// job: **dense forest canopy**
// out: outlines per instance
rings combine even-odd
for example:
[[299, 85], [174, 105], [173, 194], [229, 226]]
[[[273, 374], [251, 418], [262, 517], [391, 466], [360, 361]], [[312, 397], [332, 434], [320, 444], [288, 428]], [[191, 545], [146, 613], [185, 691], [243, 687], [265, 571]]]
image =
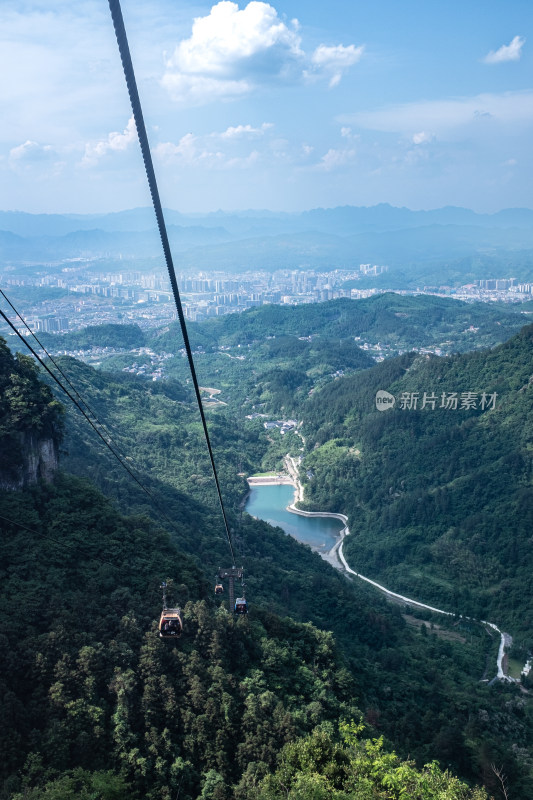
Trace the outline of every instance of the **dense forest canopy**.
[[[426, 295], [400, 295], [389, 292], [358, 300], [342, 299], [319, 303], [289, 306], [269, 305], [247, 310], [241, 314], [231, 314], [192, 325], [193, 336], [201, 337], [194, 340], [206, 346], [242, 345], [271, 336], [311, 336], [322, 335], [331, 340], [362, 336], [369, 341], [396, 342], [398, 347], [411, 348], [440, 342], [452, 333], [457, 340], [456, 349], [472, 349], [481, 343], [476, 344], [469, 326], [480, 328], [477, 339], [483, 341], [484, 335], [501, 336], [503, 331], [514, 332], [527, 320], [520, 310], [503, 306], [495, 308], [485, 303], [468, 303], [449, 298]], [[177, 341], [169, 338], [173, 326], [169, 326], [168, 332], [152, 338], [151, 342], [160, 346]]]
[[[280, 748], [328, 720], [359, 719], [354, 680], [331, 634], [310, 624], [283, 619], [262, 607], [258, 590], [251, 620], [235, 620], [208, 597], [205, 579], [199, 567], [145, 516], [123, 518], [87, 482], [59, 475], [53, 486], [42, 486], [25, 493], [6, 493], [0, 498], [3, 631], [1, 684], [4, 712], [1, 726], [3, 797], [79, 797], [137, 797], [170, 798], [181, 786], [182, 797], [254, 798], [266, 776], [274, 770]], [[183, 605], [187, 630], [177, 647], [158, 639], [155, 627], [160, 606], [157, 588], [161, 575], [175, 577], [170, 600]], [[371, 667], [364, 665], [372, 650], [360, 644], [357, 668], [370, 675]], [[289, 580], [286, 588], [303, 598], [295, 582]], [[379, 620], [375, 617], [364, 622], [370, 632]], [[442, 785], [455, 786], [451, 777], [441, 777]], [[311, 590], [317, 602], [317, 582]], [[410, 767], [410, 781], [418, 773]], [[210, 796], [213, 783], [219, 788]]]
[[[379, 578], [398, 591], [410, 591], [432, 603], [479, 618], [495, 618], [530, 637], [532, 629], [530, 535], [533, 525], [533, 489], [531, 485], [533, 326], [527, 326], [520, 334], [491, 351], [444, 358], [422, 357], [411, 354], [380, 364], [365, 372], [339, 381], [310, 398], [303, 413], [308, 451], [304, 464], [316, 476], [306, 484], [306, 500], [317, 507], [349, 513], [352, 535], [346, 543], [346, 553], [363, 572]], [[383, 413], [375, 408], [376, 391], [384, 389], [399, 400], [394, 407]]]
[[[417, 791], [421, 798], [483, 798], [484, 794], [457, 781], [446, 769], [500, 797], [504, 776], [517, 800], [528, 800], [533, 790], [530, 762], [533, 724], [530, 701], [516, 686], [481, 684], [499, 644], [477, 623], [456, 619], [450, 636], [434, 618], [418, 622], [361, 585], [352, 583], [304, 546], [238, 510], [246, 487], [242, 476], [270, 463], [277, 466], [286, 446], [300, 450], [302, 439], [267, 438], [260, 422], [236, 416], [232, 405], [209, 411], [209, 423], [237, 547], [246, 569], [250, 608], [248, 620], [234, 620], [212, 595], [212, 575], [228, 559], [207, 462], [186, 379], [152, 383], [121, 372], [100, 372], [67, 357], [61, 364], [135, 465], [172, 525], [98, 444], [84, 421], [67, 408], [63, 465], [81, 477], [58, 473], [53, 484], [0, 494], [2, 614], [6, 623], [2, 688], [5, 710], [0, 732], [5, 753], [2, 798], [169, 798], [273, 799], [279, 797], [398, 798]], [[360, 566], [366, 535], [399, 502], [418, 509], [421, 476], [442, 476], [436, 443], [456, 440], [436, 420], [405, 409], [397, 443], [388, 422], [401, 410], [379, 414], [373, 404], [378, 387], [396, 393], [417, 391], [434, 380], [495, 390], [502, 399], [501, 409], [465, 413], [458, 442], [468, 442], [475, 425], [488, 432], [485, 451], [471, 438], [472, 455], [451, 460], [450, 490], [459, 491], [474, 466], [486, 472], [487, 457], [502, 456], [494, 470], [521, 470], [513, 449], [528, 447], [531, 329], [491, 352], [438, 359], [409, 354], [367, 368], [354, 349], [339, 350], [343, 358], [354, 357], [354, 372], [299, 394], [295, 389], [334, 354], [338, 338], [261, 340], [267, 365], [287, 360], [285, 371], [300, 371], [290, 392], [271, 368], [254, 376], [258, 391], [278, 402], [276, 392], [291, 394], [294, 410], [305, 423], [304, 463], [313, 467], [305, 499], [315, 507], [349, 511], [352, 534], [345, 553]], [[177, 647], [159, 640], [155, 628], [161, 606], [158, 587], [162, 578], [171, 578], [172, 599], [184, 609], [185, 633]], [[403, 547], [414, 576], [421, 563], [437, 586], [439, 559], [416, 561], [426, 544], [409, 549], [409, 531], [402, 531], [390, 560], [391, 580]], [[509, 531], [529, 504], [525, 474], [520, 484], [522, 506], [506, 484], [496, 499], [510, 504]], [[386, 453], [397, 496], [371, 477], [383, 461], [376, 453]], [[527, 583], [527, 553], [523, 572], [505, 577], [518, 609], [527, 610], [517, 586]], [[475, 587], [468, 598], [458, 573], [456, 604], [489, 602]], [[420, 462], [404, 475], [402, 461], [421, 437]], [[58, 401], [35, 379], [44, 417]], [[227, 393], [239, 398], [238, 372], [228, 372]], [[114, 500], [106, 500], [86, 477]], [[507, 441], [492, 437], [507, 430]], [[379, 547], [389, 546], [384, 532]]]

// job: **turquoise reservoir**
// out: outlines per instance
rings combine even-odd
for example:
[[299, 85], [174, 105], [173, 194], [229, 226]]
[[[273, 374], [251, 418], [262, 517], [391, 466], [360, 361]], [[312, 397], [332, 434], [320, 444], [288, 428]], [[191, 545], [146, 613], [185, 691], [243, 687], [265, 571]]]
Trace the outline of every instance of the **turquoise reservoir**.
[[343, 527], [342, 522], [334, 518], [316, 517], [311, 518], [298, 515], [287, 511], [286, 507], [294, 501], [294, 487], [289, 485], [259, 485], [250, 487], [250, 493], [244, 509], [251, 515], [279, 527], [299, 541], [305, 543], [322, 552], [330, 550], [334, 545]]

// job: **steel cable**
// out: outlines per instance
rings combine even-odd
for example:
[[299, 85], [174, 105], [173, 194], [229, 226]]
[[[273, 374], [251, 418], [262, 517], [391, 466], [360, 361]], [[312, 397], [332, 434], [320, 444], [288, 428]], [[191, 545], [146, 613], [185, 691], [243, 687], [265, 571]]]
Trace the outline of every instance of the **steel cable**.
[[180, 296], [161, 203], [139, 96], [120, 4], [119, 0], [108, 0], [127, 86], [152, 201], [178, 316], [204, 433], [228, 542], [232, 558], [232, 565], [236, 563], [230, 531], [212, 449], [193, 358]]

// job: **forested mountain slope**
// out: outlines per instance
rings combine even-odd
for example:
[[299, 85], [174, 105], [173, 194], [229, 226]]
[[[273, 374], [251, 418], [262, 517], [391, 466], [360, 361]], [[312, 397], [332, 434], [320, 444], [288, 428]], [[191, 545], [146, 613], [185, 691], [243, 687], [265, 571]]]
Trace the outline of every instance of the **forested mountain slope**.
[[[207, 413], [235, 542], [245, 568], [251, 613], [264, 608], [333, 631], [345, 657], [349, 675], [350, 693], [371, 723], [394, 742], [402, 755], [415, 757], [419, 765], [436, 756], [463, 776], [490, 782], [490, 760], [503, 763], [516, 791], [530, 786], [529, 769], [510, 748], [513, 742], [530, 740], [531, 718], [514, 696], [518, 689], [490, 690], [478, 680], [493, 676], [497, 644], [479, 627], [462, 622], [447, 638], [424, 637], [406, 626], [397, 608], [391, 607], [374, 591], [346, 580], [317, 556], [282, 533], [238, 513], [238, 507], [245, 485], [239, 469], [252, 470], [268, 452], [269, 445], [260, 423], [240, 421], [221, 408]], [[98, 372], [71, 359], [61, 362], [124, 449], [145, 472], [141, 475], [173, 522], [171, 534], [179, 546], [195, 558], [209, 580], [228, 557], [212, 481], [194, 410], [182, 401], [181, 390], [163, 382], [155, 385], [145, 380]], [[68, 411], [65, 465], [81, 475], [89, 475], [124, 508], [156, 516], [161, 525], [168, 526], [151, 503], [111, 457], [104, 454], [84, 420]], [[379, 368], [393, 367], [396, 361], [385, 361]]]
[[[467, 303], [448, 298], [387, 293], [359, 300], [342, 299], [299, 306], [265, 306], [188, 325], [200, 386], [216, 388], [220, 412], [224, 406], [238, 419], [255, 412], [297, 417], [309, 393], [344, 375], [371, 367], [377, 358], [389, 357], [413, 349], [440, 352], [462, 352], [494, 346], [518, 331], [529, 318], [515, 307], [499, 307], [485, 303]], [[149, 373], [151, 358], [154, 354], [167, 379], [172, 378], [182, 385], [184, 401], [190, 397], [189, 374], [183, 352], [183, 339], [178, 324], [171, 324], [155, 330], [142, 330], [134, 325], [114, 325], [92, 326], [79, 331], [60, 335], [40, 334], [40, 339], [54, 353], [66, 351], [97, 362], [102, 370], [115, 373], [126, 370], [134, 372], [144, 365]]]
[[[532, 444], [533, 418], [533, 326], [528, 326], [512, 339], [492, 350], [442, 358], [411, 354], [376, 365], [372, 370], [335, 382], [310, 399], [304, 411], [308, 453], [303, 464], [315, 476], [306, 482], [306, 499], [314, 506], [349, 513], [351, 534], [344, 548], [350, 563], [362, 573], [385, 582], [391, 588], [448, 609], [505, 624], [526, 637], [530, 647], [533, 624], [531, 532], [533, 528]], [[376, 391], [385, 390], [397, 400], [386, 412], [376, 410]]]
[[[10, 798], [17, 790], [32, 798], [42, 797], [34, 787], [46, 785], [64, 800], [80, 797], [72, 787], [96, 784], [104, 798], [168, 798], [181, 787], [182, 797], [195, 799], [215, 781], [219, 786], [217, 798], [251, 798], [262, 777], [273, 770], [281, 746], [328, 720], [359, 719], [359, 697], [374, 713], [368, 717], [376, 723], [383, 705], [383, 719], [378, 728], [394, 735], [409, 726], [408, 742], [416, 748], [415, 703], [432, 710], [432, 726], [454, 730], [447, 711], [450, 685], [464, 684], [464, 673], [476, 666], [460, 648], [434, 640], [426, 654], [417, 651], [414, 637], [404, 630], [396, 611], [394, 628], [384, 602], [376, 602], [374, 610], [337, 575], [338, 600], [332, 599], [327, 565], [317, 561], [314, 578], [288, 569], [297, 566], [297, 544], [284, 537], [287, 553], [279, 546], [281, 567], [267, 570], [286, 603], [307, 617], [311, 603], [333, 613], [341, 609], [354, 646], [352, 656], [345, 660], [330, 632], [272, 613], [267, 582], [251, 581], [252, 610], [248, 620], [234, 620], [211, 600], [211, 592], [199, 567], [173, 544], [166, 533], [144, 516], [121, 517], [89, 483], [60, 474], [53, 485], [0, 494], [0, 542], [2, 639], [0, 687], [3, 711], [0, 722], [2, 798]], [[186, 631], [177, 645], [160, 641], [154, 628], [161, 607], [158, 586], [161, 576], [175, 578], [171, 600], [182, 603]], [[248, 556], [249, 570], [265, 568], [265, 553]], [[515, 730], [519, 720], [515, 709], [507, 709], [504, 719]], [[437, 679], [445, 659], [450, 671], [447, 680]], [[419, 747], [421, 760], [431, 758], [432, 747]], [[458, 767], [470, 774], [465, 752]], [[423, 664], [423, 679], [409, 680]], [[482, 737], [482, 730], [471, 729], [470, 736]], [[258, 532], [268, 537], [267, 525]], [[460, 756], [460, 740], [453, 750]], [[412, 710], [402, 719], [408, 703]]]
[[[349, 692], [349, 680], [330, 634], [256, 610], [252, 621], [239, 622], [206, 600], [206, 585], [198, 567], [169, 541], [168, 535], [144, 517], [121, 518], [94, 488], [73, 478], [59, 477], [53, 486], [0, 496], [2, 520], [2, 679], [3, 715], [1, 725], [3, 798], [19, 788], [54, 779], [66, 770], [79, 767], [91, 772], [111, 770], [130, 786], [120, 797], [169, 797], [180, 785], [184, 797], [197, 797], [203, 782], [202, 774], [214, 769], [226, 788], [225, 797], [253, 763], [253, 778], [262, 777], [273, 765], [279, 748], [323, 719], [358, 715]], [[177, 646], [160, 640], [154, 627], [160, 608], [158, 586], [162, 576], [175, 578], [172, 600], [184, 606], [186, 633]]]
[[[358, 300], [343, 298], [322, 303], [287, 306], [271, 305], [250, 309], [240, 314], [230, 314], [191, 326], [194, 341], [207, 347], [225, 345], [246, 345], [269, 336], [318, 336], [340, 340], [356, 336], [373, 343], [380, 342], [402, 348], [436, 345], [452, 338], [454, 351], [469, 350], [498, 341], [519, 329], [528, 319], [513, 307], [494, 307], [485, 303], [468, 303], [458, 300], [427, 295], [400, 295], [390, 292]], [[169, 344], [175, 344], [180, 334], [171, 334], [171, 338], [163, 333], [150, 339], [152, 346], [165, 348]], [[168, 326], [169, 333], [175, 326]]]
[[[430, 743], [430, 729], [441, 730], [445, 722], [459, 739], [453, 750], [446, 748], [446, 762], [456, 761], [462, 774], [481, 777], [461, 740], [462, 719], [451, 721], [448, 709], [451, 686], [468, 687], [486, 644], [472, 629], [476, 644], [469, 650], [433, 637], [421, 648], [421, 638], [405, 630], [399, 612], [352, 585], [307, 549], [263, 524], [244, 520], [236, 538], [250, 572], [251, 615], [239, 621], [214, 604], [206, 579], [207, 553], [218, 556], [212, 512], [168, 488], [166, 509], [179, 526], [169, 534], [145, 515], [122, 516], [89, 482], [58, 473], [53, 483], [39, 483], [29, 490], [0, 492], [0, 610], [2, 633], [0, 692], [3, 710], [0, 720], [2, 798], [73, 800], [79, 798], [102, 800], [197, 798], [242, 799], [268, 796], [277, 784], [265, 784], [283, 745], [329, 721], [331, 742], [339, 719], [358, 719], [361, 700], [371, 722], [418, 752], [421, 760], [441, 755]], [[407, 787], [420, 783], [422, 798], [467, 798], [475, 795], [435, 767], [432, 771], [435, 793], [425, 777], [392, 756], [382, 757], [379, 745], [352, 744], [345, 752], [346, 797], [360, 798], [371, 773], [376, 797], [400, 798]], [[170, 600], [184, 606], [185, 633], [176, 645], [159, 640], [155, 627], [160, 607], [158, 586], [162, 577], [174, 580]], [[515, 706], [504, 697], [495, 705], [513, 733], [522, 724]], [[432, 709], [421, 738], [415, 727], [415, 702]], [[526, 786], [526, 772], [510, 755], [506, 765], [517, 787]], [[275, 608], [290, 607], [297, 618], [318, 618], [324, 629], [275, 614]], [[354, 783], [346, 770], [358, 751], [359, 777]], [[483, 745], [483, 728], [472, 725], [468, 741]], [[198, 529], [189, 508], [200, 510], [207, 526]], [[341, 648], [326, 628], [329, 620], [337, 627]], [[120, 498], [124, 504], [134, 496], [125, 490]], [[493, 742], [493, 754], [501, 755], [501, 743]], [[31, 423], [38, 429], [42, 421], [35, 413]], [[444, 662], [450, 674], [438, 677]]]

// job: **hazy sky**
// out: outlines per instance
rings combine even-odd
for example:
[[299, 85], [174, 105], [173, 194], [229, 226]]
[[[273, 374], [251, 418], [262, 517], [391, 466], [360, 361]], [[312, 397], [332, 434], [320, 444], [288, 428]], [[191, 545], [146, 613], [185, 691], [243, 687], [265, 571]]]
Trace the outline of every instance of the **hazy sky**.
[[[207, 3], [172, 0], [121, 0], [163, 204], [184, 212], [245, 209], [300, 210], [321, 206], [390, 204], [418, 209], [460, 205], [484, 212], [519, 206], [533, 207], [533, 2], [529, 0], [333, 0], [287, 0]], [[150, 204], [107, 0], [2, 0], [0, 7], [0, 208], [39, 212], [104, 212]]]

